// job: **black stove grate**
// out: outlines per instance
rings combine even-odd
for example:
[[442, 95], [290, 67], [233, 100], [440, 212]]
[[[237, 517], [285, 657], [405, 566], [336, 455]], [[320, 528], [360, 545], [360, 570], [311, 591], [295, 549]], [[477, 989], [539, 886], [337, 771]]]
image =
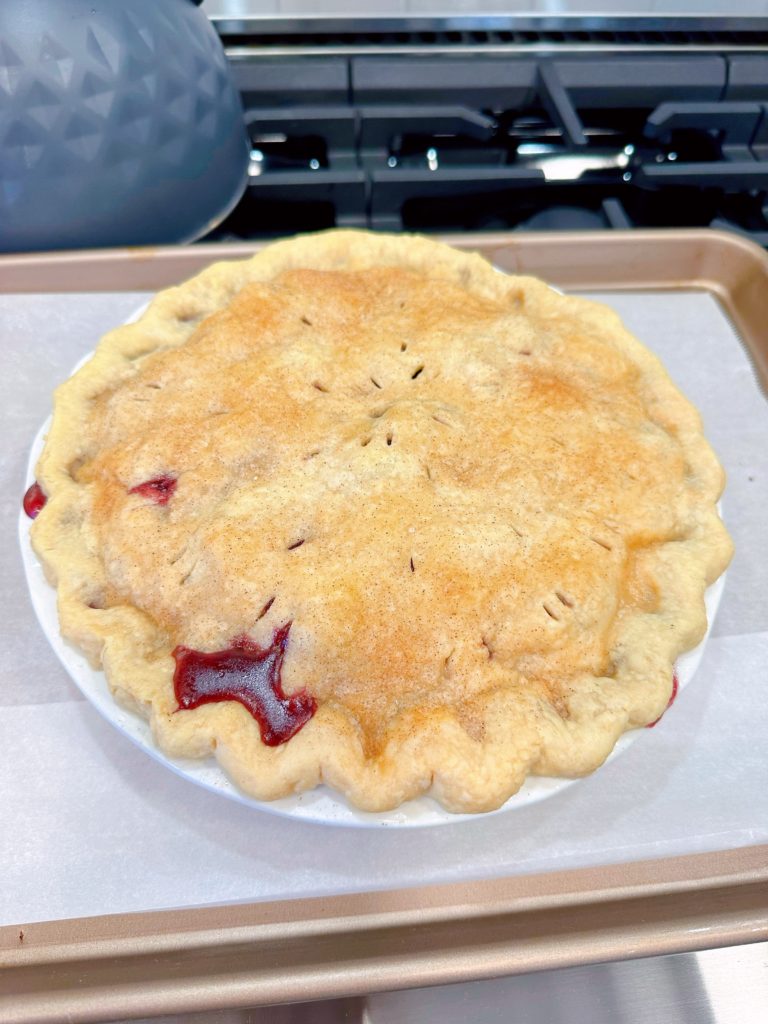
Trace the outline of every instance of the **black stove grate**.
[[636, 227], [717, 226], [743, 232], [768, 245], [768, 54], [640, 54], [543, 57], [456, 56], [253, 57], [232, 59], [233, 72], [242, 95], [253, 150], [247, 195], [212, 238], [253, 238], [341, 225], [394, 230], [604, 229]]

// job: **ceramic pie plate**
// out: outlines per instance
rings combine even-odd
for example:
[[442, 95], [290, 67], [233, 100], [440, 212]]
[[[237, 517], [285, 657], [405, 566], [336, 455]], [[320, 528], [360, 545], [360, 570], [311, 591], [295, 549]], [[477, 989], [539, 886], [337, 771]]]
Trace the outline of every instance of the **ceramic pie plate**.
[[[354, 808], [339, 794], [322, 785], [308, 792], [268, 802], [258, 801], [245, 794], [229, 779], [214, 757], [201, 760], [170, 758], [155, 745], [148, 721], [116, 704], [111, 694], [104, 673], [93, 668], [82, 653], [63, 639], [59, 630], [55, 588], [50, 586], [30, 543], [30, 521], [22, 511], [19, 517], [19, 536], [24, 566], [33, 606], [41, 626], [54, 651], [83, 696], [117, 729], [157, 761], [178, 775], [213, 792], [266, 812], [319, 824], [354, 827], [426, 827], [479, 819], [525, 807], [555, 795], [581, 780], [530, 776], [519, 790], [500, 809], [482, 814], [453, 814], [428, 796], [412, 800], [389, 812], [369, 813]], [[719, 605], [725, 581], [725, 573], [705, 592], [708, 627], [706, 636], [698, 646], [677, 658], [676, 671], [680, 691], [691, 681], [701, 660], [709, 633]], [[27, 468], [25, 489], [35, 481], [34, 469], [42, 450], [50, 422], [50, 417], [41, 427], [33, 442]], [[628, 731], [618, 741], [607, 761], [611, 761], [648, 732], [642, 728]], [[144, 312], [144, 306], [125, 322], [135, 321]], [[73, 369], [73, 373], [91, 357], [89, 352]]]

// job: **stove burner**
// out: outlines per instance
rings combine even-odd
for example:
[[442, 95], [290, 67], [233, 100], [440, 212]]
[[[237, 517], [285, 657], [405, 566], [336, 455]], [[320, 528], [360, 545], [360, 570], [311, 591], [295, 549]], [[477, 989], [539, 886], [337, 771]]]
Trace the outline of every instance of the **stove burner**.
[[337, 225], [399, 230], [562, 230], [713, 225], [743, 232], [764, 245], [768, 240], [768, 56], [723, 54], [627, 54], [613, 57], [501, 58], [485, 55], [432, 58], [353, 56], [265, 62], [259, 58], [233, 60], [233, 71], [242, 93], [252, 145], [249, 184], [244, 200], [211, 238], [263, 237]]

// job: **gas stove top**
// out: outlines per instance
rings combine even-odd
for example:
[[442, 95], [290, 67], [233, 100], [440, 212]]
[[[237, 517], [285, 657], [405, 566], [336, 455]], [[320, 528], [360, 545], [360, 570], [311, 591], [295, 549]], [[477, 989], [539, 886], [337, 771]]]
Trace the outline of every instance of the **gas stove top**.
[[249, 183], [241, 203], [207, 240], [261, 238], [335, 226], [432, 232], [458, 230], [547, 230], [709, 226], [741, 232], [768, 247], [768, 24], [762, 19], [615, 19], [609, 31], [603, 18], [562, 21], [489, 18], [430, 22], [360, 24], [338, 19], [300, 23], [219, 21], [252, 144]]

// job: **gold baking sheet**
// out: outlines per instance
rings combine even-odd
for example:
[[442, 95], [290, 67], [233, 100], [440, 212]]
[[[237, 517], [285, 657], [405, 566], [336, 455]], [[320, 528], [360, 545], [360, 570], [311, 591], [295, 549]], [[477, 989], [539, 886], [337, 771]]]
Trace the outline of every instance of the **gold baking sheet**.
[[[753, 941], [768, 937], [768, 846], [611, 866], [374, 893], [98, 917], [0, 928], [0, 1019], [4, 1022], [111, 1019], [281, 1002], [307, 1001], [410, 986], [420, 986]], [[706, 231], [461, 236], [445, 238], [453, 244], [479, 250], [502, 269], [535, 274], [571, 290], [703, 290], [714, 294], [741, 336], [765, 390], [768, 386], [768, 333], [763, 326], [768, 304], [768, 258], [762, 250], [738, 236]], [[245, 257], [255, 250], [253, 244], [88, 252], [0, 258], [0, 293], [153, 290], [183, 280], [213, 260]]]

